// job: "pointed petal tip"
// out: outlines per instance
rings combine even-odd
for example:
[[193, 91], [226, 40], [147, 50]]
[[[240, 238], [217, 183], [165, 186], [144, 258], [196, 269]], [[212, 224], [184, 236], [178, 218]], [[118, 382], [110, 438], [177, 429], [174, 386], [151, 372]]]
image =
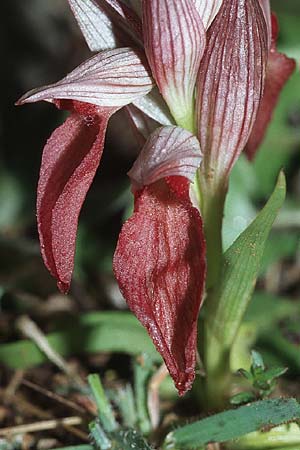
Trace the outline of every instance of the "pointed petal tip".
[[18, 103], [19, 104], [42, 101], [55, 102], [55, 100], [71, 100], [94, 105], [102, 108], [107, 107], [116, 107], [120, 108], [148, 94], [153, 89], [153, 81], [150, 75], [149, 69], [143, 53], [126, 47], [101, 52], [88, 59], [59, 81], [53, 84], [44, 86], [31, 90], [22, 96]]
[[37, 204], [37, 217], [42, 257], [47, 268], [56, 279], [59, 290], [66, 294], [69, 289], [74, 263], [77, 229], [80, 211], [101, 159], [107, 123], [112, 111], [106, 112], [101, 115], [95, 114], [91, 108], [93, 122], [84, 106], [85, 116], [74, 111], [60, 127], [56, 129], [48, 140], [44, 149], [43, 154], [38, 187]]
[[57, 280], [57, 286], [59, 290], [62, 294], [68, 294], [70, 287], [70, 283], [66, 283], [60, 280]]
[[34, 88], [27, 92], [23, 95], [15, 102], [15, 106], [21, 106], [25, 104], [38, 102], [42, 100], [52, 103], [53, 103], [54, 99], [48, 98], [43, 95], [44, 91], [46, 91], [48, 87], [49, 86], [42, 86], [44, 87]]
[[29, 92], [25, 94], [20, 97], [14, 104], [16, 106], [21, 106], [26, 103], [28, 103], [31, 101], [29, 100], [28, 100], [30, 92]]
[[183, 373], [178, 374], [178, 377], [175, 383], [175, 386], [177, 390], [180, 397], [182, 397], [190, 390], [191, 390], [195, 377], [195, 372], [193, 369], [193, 372]]

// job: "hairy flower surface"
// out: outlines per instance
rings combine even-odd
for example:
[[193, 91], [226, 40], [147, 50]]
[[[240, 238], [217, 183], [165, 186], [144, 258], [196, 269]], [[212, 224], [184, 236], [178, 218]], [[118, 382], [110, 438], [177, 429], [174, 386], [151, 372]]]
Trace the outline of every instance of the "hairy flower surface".
[[196, 138], [186, 131], [175, 127], [165, 127], [155, 131], [148, 140], [129, 174], [131, 178], [135, 197], [134, 215], [125, 223], [120, 234], [114, 258], [114, 271], [122, 292], [132, 310], [147, 329], [164, 360], [180, 394], [184, 394], [191, 387], [195, 374], [197, 327], [198, 314], [202, 301], [205, 276], [205, 244], [199, 211], [193, 206], [189, 197], [189, 178], [192, 178], [200, 164], [201, 156], [199, 144]]
[[69, 289], [73, 269], [78, 218], [84, 200], [101, 160], [107, 124], [112, 114], [126, 106], [132, 124], [143, 149], [129, 173], [135, 201], [134, 214], [122, 227], [114, 259], [114, 271], [121, 290], [129, 306], [147, 329], [156, 347], [163, 357], [180, 394], [184, 394], [191, 386], [195, 375], [197, 320], [203, 297], [206, 270], [204, 238], [200, 213], [191, 201], [190, 186], [197, 171], [201, 176], [217, 181], [227, 179], [234, 163], [248, 142], [248, 153], [252, 155], [261, 139], [280, 90], [291, 72], [293, 63], [276, 51], [275, 37], [271, 38], [270, 0], [68, 0], [91, 51], [98, 53], [75, 69], [63, 79], [51, 85], [32, 90], [19, 100], [18, 105], [43, 100], [71, 112], [64, 124], [55, 130], [45, 145], [40, 174], [37, 199], [38, 226], [43, 260], [64, 293]]

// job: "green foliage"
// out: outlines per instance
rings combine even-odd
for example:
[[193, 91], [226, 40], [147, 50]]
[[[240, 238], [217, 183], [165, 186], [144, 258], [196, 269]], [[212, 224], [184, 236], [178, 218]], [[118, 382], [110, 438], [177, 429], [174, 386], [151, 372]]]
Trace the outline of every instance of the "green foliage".
[[[98, 375], [89, 375], [88, 380], [97, 405], [98, 413], [98, 418], [89, 424], [89, 428], [93, 442], [96, 448], [100, 450], [130, 450], [134, 449], [139, 450], [152, 450], [140, 432], [134, 429], [125, 427], [127, 411], [126, 408], [126, 399], [122, 409], [120, 409], [122, 426], [116, 422], [112, 407], [107, 394], [104, 390], [100, 379]], [[144, 433], [149, 433], [151, 426], [147, 411], [147, 388], [146, 383], [153, 368], [152, 361], [148, 357], [143, 357], [140, 362], [136, 362], [134, 374], [136, 398], [132, 398], [131, 393], [127, 398], [130, 403], [134, 401], [134, 408], [137, 418], [137, 427]]]
[[299, 450], [300, 440], [300, 429], [298, 424], [294, 423], [277, 426], [269, 431], [250, 433], [228, 444], [228, 450], [265, 450], [269, 449], [274, 450]]
[[128, 428], [132, 428], [136, 427], [137, 423], [137, 414], [135, 400], [133, 390], [130, 384], [126, 384], [126, 386], [118, 389], [109, 391], [109, 396], [111, 400], [112, 400], [119, 410], [121, 415], [123, 424]]
[[195, 449], [213, 442], [221, 443], [238, 438], [246, 434], [259, 430], [269, 429], [283, 423], [300, 419], [300, 404], [294, 399], [269, 399], [252, 403], [234, 410], [229, 410], [204, 419], [177, 429], [169, 434], [166, 439], [165, 445], [164, 449]]
[[92, 374], [88, 376], [88, 381], [95, 399], [98, 411], [98, 415], [101, 422], [105, 430], [110, 432], [115, 430], [117, 428], [117, 424], [110, 404], [105, 394], [100, 378], [97, 374]]
[[251, 351], [252, 359], [252, 363], [249, 371], [243, 369], [239, 369], [238, 373], [244, 377], [247, 381], [251, 383], [252, 387], [251, 391], [242, 392], [234, 396], [230, 400], [230, 404], [237, 405], [247, 403], [256, 399], [268, 397], [274, 389], [276, 384], [276, 379], [285, 374], [288, 369], [283, 367], [273, 367], [269, 369], [266, 368], [261, 354], [256, 351]]
[[[49, 343], [53, 349], [63, 356], [67, 356], [72, 354], [85, 352], [90, 353], [102, 351], [103, 352], [124, 352], [133, 355], [137, 355], [143, 352], [148, 352], [157, 362], [162, 360], [156, 351], [146, 331], [132, 314], [124, 312], [99, 312], [85, 314], [78, 318], [78, 322], [74, 324], [74, 318], [69, 325], [66, 322], [63, 330], [51, 333], [47, 337]], [[45, 356], [34, 343], [28, 340], [21, 340], [13, 343], [4, 344], [0, 345], [0, 362], [13, 369], [23, 368], [24, 369], [37, 365], [48, 360]]]
[[133, 449], [140, 450], [151, 450], [151, 448], [142, 435], [135, 430], [131, 429], [126, 429], [128, 430], [123, 429], [113, 433], [107, 434], [107, 438], [109, 439], [109, 446], [103, 445], [103, 441], [97, 441], [96, 448], [100, 450], [135, 450]]
[[286, 187], [284, 175], [280, 173], [274, 192], [265, 206], [249, 226], [236, 240], [226, 252], [224, 257], [222, 277], [210, 308], [213, 317], [211, 318], [209, 331], [216, 339], [220, 339], [223, 348], [230, 348], [235, 338], [239, 328], [254, 289], [255, 283], [258, 275], [265, 244], [275, 218], [285, 199]]
[[136, 400], [138, 419], [138, 424], [140, 429], [144, 434], [148, 434], [151, 429], [151, 424], [149, 418], [147, 404], [147, 390], [148, 382], [150, 377], [153, 372], [153, 360], [146, 354], [144, 354], [134, 362], [134, 388]]

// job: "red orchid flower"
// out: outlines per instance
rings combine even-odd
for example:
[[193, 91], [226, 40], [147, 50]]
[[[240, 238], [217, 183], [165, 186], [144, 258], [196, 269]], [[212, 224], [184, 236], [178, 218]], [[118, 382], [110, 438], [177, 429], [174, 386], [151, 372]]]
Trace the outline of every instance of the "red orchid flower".
[[189, 132], [177, 127], [164, 127], [158, 129], [150, 136], [133, 167], [129, 173], [135, 198], [134, 215], [125, 223], [120, 234], [114, 258], [114, 271], [121, 290], [130, 308], [148, 331], [164, 360], [180, 394], [185, 393], [191, 386], [194, 379], [194, 371], [196, 356], [197, 322], [199, 310], [202, 302], [205, 276], [205, 245], [199, 211], [192, 204], [189, 194], [189, 186], [201, 161], [201, 153], [199, 143]]
[[[45, 100], [72, 112], [65, 123], [52, 134], [44, 149], [38, 189], [37, 207], [38, 225], [43, 258], [50, 272], [57, 278], [59, 289], [68, 291], [73, 267], [77, 226], [80, 210], [101, 159], [107, 122], [112, 114], [125, 105], [144, 147], [130, 173], [135, 201], [134, 215], [123, 225], [114, 258], [114, 271], [121, 290], [129, 306], [146, 328], [165, 361], [180, 394], [184, 394], [191, 386], [195, 375], [197, 320], [202, 301], [205, 277], [205, 244], [200, 213], [191, 200], [192, 180], [203, 158], [200, 175], [218, 181], [227, 179], [235, 161], [247, 143], [258, 112], [263, 94], [270, 36], [268, 21], [268, 0], [68, 0], [91, 50], [100, 52], [55, 84], [31, 91], [19, 100], [19, 104]], [[156, 129], [159, 123], [166, 127]]]
[[284, 86], [296, 68], [296, 63], [294, 59], [289, 58], [285, 55], [277, 51], [277, 46], [276, 44], [279, 31], [278, 21], [274, 13], [270, 14], [269, 8], [265, 13], [270, 15], [268, 16], [269, 30], [269, 55], [268, 59], [264, 93], [253, 129], [246, 146], [246, 153], [248, 158], [252, 160], [264, 137], [268, 125], [271, 119], [273, 111], [275, 108], [279, 98], [279, 96]]

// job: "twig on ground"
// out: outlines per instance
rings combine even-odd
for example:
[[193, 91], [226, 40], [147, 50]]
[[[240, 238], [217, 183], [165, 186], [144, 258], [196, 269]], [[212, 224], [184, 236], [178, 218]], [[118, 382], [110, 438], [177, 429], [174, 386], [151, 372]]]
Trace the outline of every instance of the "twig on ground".
[[17, 326], [20, 331], [27, 337], [34, 341], [41, 351], [46, 355], [48, 359], [67, 375], [70, 378], [78, 384], [82, 386], [83, 382], [79, 376], [71, 369], [66, 361], [52, 348], [43, 332], [37, 326], [28, 316], [25, 315], [20, 317], [17, 321]]
[[148, 394], [148, 408], [151, 424], [154, 430], [158, 426], [160, 419], [159, 391], [159, 387], [168, 374], [168, 371], [165, 364], [162, 364], [155, 374], [151, 378], [149, 383]]
[[87, 413], [87, 410], [86, 410], [82, 407], [76, 403], [61, 396], [53, 392], [34, 383], [28, 380], [24, 379], [23, 379], [21, 383], [29, 388], [34, 390], [64, 405], [77, 411], [78, 413], [85, 414]]
[[3, 394], [3, 399], [4, 403], [9, 402], [12, 397], [14, 397], [15, 394], [18, 388], [22, 381], [22, 379], [24, 375], [24, 370], [17, 370], [12, 377], [11, 381], [10, 382], [6, 388]]
[[49, 430], [57, 428], [63, 426], [70, 426], [81, 425], [83, 421], [81, 417], [76, 416], [70, 417], [58, 419], [48, 420], [28, 424], [13, 426], [5, 428], [0, 429], [0, 436], [9, 436], [18, 434], [31, 433], [45, 430]]

